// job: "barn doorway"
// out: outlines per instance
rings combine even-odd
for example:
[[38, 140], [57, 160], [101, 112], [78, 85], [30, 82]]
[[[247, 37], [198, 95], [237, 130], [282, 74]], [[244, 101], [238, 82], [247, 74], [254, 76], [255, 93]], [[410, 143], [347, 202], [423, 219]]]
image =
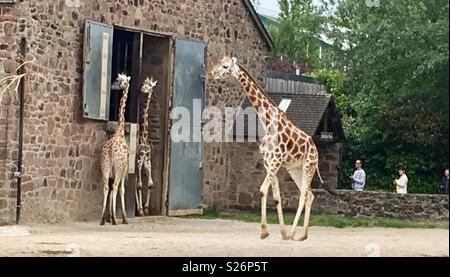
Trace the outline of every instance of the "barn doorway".
[[[169, 114], [176, 107], [187, 108], [192, 116], [197, 110], [199, 117], [191, 118], [189, 130], [200, 133], [195, 137], [201, 137], [201, 115], [203, 111], [205, 95], [204, 71], [205, 69], [206, 43], [168, 34], [161, 34], [100, 23], [87, 20], [85, 24], [83, 90], [83, 115], [84, 119], [108, 122], [106, 130], [114, 130], [117, 123], [121, 92], [110, 90], [111, 84], [120, 72], [132, 77], [125, 113], [125, 134], [130, 146], [129, 172], [126, 184], [126, 209], [128, 217], [135, 217], [137, 213], [135, 195], [137, 178], [136, 173], [138, 137], [145, 98], [140, 92], [143, 81], [149, 76], [159, 81], [153, 93], [149, 114], [149, 141], [152, 146], [152, 177], [154, 185], [151, 195], [150, 215], [182, 215], [202, 212], [201, 198], [203, 191], [203, 146], [201, 141], [175, 142], [170, 139], [170, 128], [174, 123]], [[146, 199], [148, 193], [145, 186], [142, 197]], [[120, 200], [117, 206], [120, 210]]]
[[[159, 81], [153, 93], [148, 117], [149, 125], [149, 142], [152, 147], [152, 177], [154, 184], [151, 194], [149, 215], [164, 215], [166, 200], [164, 192], [164, 173], [167, 167], [167, 139], [168, 99], [171, 67], [170, 58], [170, 37], [145, 34], [136, 30], [131, 30], [120, 27], [114, 27], [112, 66], [112, 75], [113, 79], [120, 73], [125, 73], [131, 77], [130, 89], [125, 112], [125, 121], [129, 124], [136, 124], [137, 128], [136, 144], [139, 145], [139, 132], [141, 132], [142, 113], [146, 100], [146, 96], [139, 92], [142, 84], [147, 76]], [[134, 218], [137, 214], [135, 192], [137, 181], [137, 168], [129, 176], [126, 191], [127, 216]], [[109, 121], [116, 121], [122, 93], [111, 93]], [[143, 173], [143, 203], [147, 198], [148, 190], [145, 185], [148, 177]], [[133, 162], [136, 164], [138, 156]], [[121, 204], [118, 203], [118, 210]]]
[[[168, 135], [169, 98], [171, 73], [170, 50], [170, 38], [166, 37], [161, 37], [144, 34], [142, 36], [142, 53], [141, 82], [147, 77], [152, 77], [159, 81], [153, 94], [149, 114], [149, 138], [152, 148], [152, 177], [154, 182], [154, 186], [151, 194], [150, 207], [150, 215], [161, 215], [165, 213], [166, 198], [165, 187], [167, 182], [164, 177], [168, 167], [167, 163], [168, 143], [169, 140]], [[144, 200], [147, 196], [147, 191], [144, 187]], [[145, 99], [142, 98], [140, 102], [144, 103]], [[143, 109], [141, 104], [141, 110]]]

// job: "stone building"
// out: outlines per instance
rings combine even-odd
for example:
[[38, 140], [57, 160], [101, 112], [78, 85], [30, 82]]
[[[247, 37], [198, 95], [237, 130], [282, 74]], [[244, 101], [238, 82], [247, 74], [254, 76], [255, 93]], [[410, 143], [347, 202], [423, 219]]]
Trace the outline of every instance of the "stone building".
[[[231, 154], [235, 152], [233, 144], [219, 143], [175, 144], [170, 139], [170, 112], [174, 106], [181, 105], [192, 108], [192, 100], [198, 98], [202, 105], [237, 106], [244, 96], [236, 81], [204, 84], [201, 74], [226, 53], [231, 53], [261, 81], [264, 71], [264, 62], [273, 44], [249, 0], [119, 1], [99, 0], [18, 0], [14, 1], [0, 1], [0, 78], [14, 73], [21, 60], [21, 52], [25, 52], [26, 60], [34, 60], [25, 67], [27, 75], [23, 83], [23, 104], [17, 95], [6, 95], [0, 103], [0, 221], [12, 221], [16, 217], [18, 182], [15, 174], [19, 160], [22, 164], [21, 191], [21, 221], [52, 222], [99, 219], [102, 193], [99, 165], [100, 148], [117, 119], [117, 109], [120, 93], [110, 92], [109, 88], [117, 73], [124, 72], [132, 76], [130, 95], [126, 111], [127, 134], [132, 150], [135, 144], [140, 102], [139, 88], [142, 80], [149, 75], [159, 80], [150, 109], [150, 139], [153, 146], [153, 176], [155, 191], [152, 195], [151, 214], [178, 214], [198, 212], [202, 203], [210, 204], [218, 198], [228, 197], [227, 187], [229, 182]], [[134, 216], [134, 152], [130, 151], [130, 172], [127, 184], [127, 209], [129, 216]], [[19, 143], [19, 133], [23, 130], [23, 143]], [[23, 117], [19, 112], [23, 106]], [[23, 129], [19, 127], [23, 118]], [[21, 42], [27, 43], [21, 49]]]

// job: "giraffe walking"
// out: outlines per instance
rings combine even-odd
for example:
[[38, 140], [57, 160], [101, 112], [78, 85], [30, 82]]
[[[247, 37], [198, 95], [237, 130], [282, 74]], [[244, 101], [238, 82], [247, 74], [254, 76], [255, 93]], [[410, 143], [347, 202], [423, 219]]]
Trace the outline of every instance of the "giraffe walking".
[[120, 102], [119, 113], [119, 123], [114, 135], [102, 147], [100, 161], [103, 185], [103, 190], [104, 198], [103, 203], [101, 225], [104, 225], [106, 220], [106, 207], [109, 190], [109, 178], [113, 176], [114, 180], [111, 193], [110, 194], [110, 211], [111, 221], [113, 225], [117, 225], [115, 213], [116, 209], [116, 199], [118, 190], [120, 189], [120, 193], [122, 212], [122, 219], [123, 224], [127, 224], [124, 194], [125, 194], [125, 181], [128, 171], [128, 164], [129, 148], [125, 139], [124, 126], [125, 122], [124, 118], [125, 108], [128, 96], [131, 77], [121, 74], [119, 74], [112, 86], [113, 91], [123, 90], [123, 94]]
[[[148, 118], [149, 114], [149, 109], [154, 87], [157, 85], [158, 81], [153, 81], [153, 78], [146, 78], [143, 83], [141, 90], [142, 93], [146, 94], [147, 98], [145, 104], [142, 117], [143, 117], [143, 121], [141, 126], [141, 130], [139, 138], [138, 157], [137, 177], [136, 198], [136, 203], [139, 216], [144, 216], [144, 212], [148, 215], [150, 211], [150, 201], [151, 191], [153, 186], [153, 182], [151, 174], [151, 156], [152, 151], [151, 146], [149, 142], [148, 135], [149, 122]], [[142, 172], [143, 168], [146, 172], [147, 178], [147, 195], [145, 204], [143, 207], [142, 191], [143, 187], [142, 182]]]
[[[237, 79], [245, 91], [250, 102], [258, 114], [266, 135], [261, 139], [260, 149], [263, 154], [264, 165], [267, 175], [260, 188], [261, 196], [261, 239], [265, 239], [269, 236], [266, 212], [268, 191], [271, 186], [277, 210], [282, 238], [284, 240], [295, 240], [302, 241], [307, 239], [311, 208], [314, 198], [311, 187], [312, 179], [317, 171], [322, 184], [324, 183], [320, 175], [318, 165], [319, 158], [318, 151], [312, 138], [303, 131], [295, 126], [287, 117], [285, 113], [276, 106], [264, 90], [244, 67], [237, 63], [237, 59], [226, 56], [213, 69], [207, 76], [207, 80], [214, 80], [223, 79], [231, 76]], [[281, 167], [286, 168], [300, 191], [299, 204], [292, 228], [287, 234], [283, 216], [282, 202], [277, 174]], [[305, 213], [303, 230], [299, 237], [294, 239], [296, 231], [303, 209]]]

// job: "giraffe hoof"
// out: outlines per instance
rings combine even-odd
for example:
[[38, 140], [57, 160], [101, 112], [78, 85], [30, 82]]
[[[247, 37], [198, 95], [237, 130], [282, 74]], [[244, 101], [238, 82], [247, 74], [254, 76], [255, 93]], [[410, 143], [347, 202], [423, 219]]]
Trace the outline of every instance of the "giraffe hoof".
[[294, 240], [295, 233], [291, 233], [287, 236], [287, 240]]
[[308, 236], [306, 235], [304, 235], [299, 238], [295, 240], [298, 241], [302, 242], [306, 240], [307, 240]]
[[269, 233], [262, 233], [260, 237], [262, 241], [263, 240], [264, 240], [269, 237]]
[[140, 217], [144, 217], [144, 212], [141, 208], [141, 211], [140, 209], [138, 213]]
[[144, 213], [147, 217], [148, 216], [150, 215], [150, 211], [149, 208], [145, 208]]
[[105, 224], [105, 220], [103, 219], [100, 224], [100, 226], [104, 226]]
[[128, 224], [128, 222], [125, 218], [122, 222], [122, 224], [126, 224], [124, 225]]

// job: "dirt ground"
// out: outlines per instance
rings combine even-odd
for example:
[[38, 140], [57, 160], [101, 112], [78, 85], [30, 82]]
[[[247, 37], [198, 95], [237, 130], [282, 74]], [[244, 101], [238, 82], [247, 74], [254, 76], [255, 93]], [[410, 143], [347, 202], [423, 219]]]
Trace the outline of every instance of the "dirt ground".
[[110, 226], [99, 226], [98, 222], [51, 225], [7, 226], [0, 227], [0, 256], [98, 256], [115, 257], [119, 256], [170, 257], [263, 257], [278, 256], [311, 257], [342, 256], [346, 257], [371, 256], [449, 256], [449, 230], [368, 228], [342, 229], [318, 227], [310, 227], [310, 237], [306, 242], [281, 241], [278, 225], [270, 225], [271, 236], [262, 242], [259, 238], [259, 224], [224, 220], [206, 220], [157, 217], [139, 219], [132, 219], [128, 225]]

